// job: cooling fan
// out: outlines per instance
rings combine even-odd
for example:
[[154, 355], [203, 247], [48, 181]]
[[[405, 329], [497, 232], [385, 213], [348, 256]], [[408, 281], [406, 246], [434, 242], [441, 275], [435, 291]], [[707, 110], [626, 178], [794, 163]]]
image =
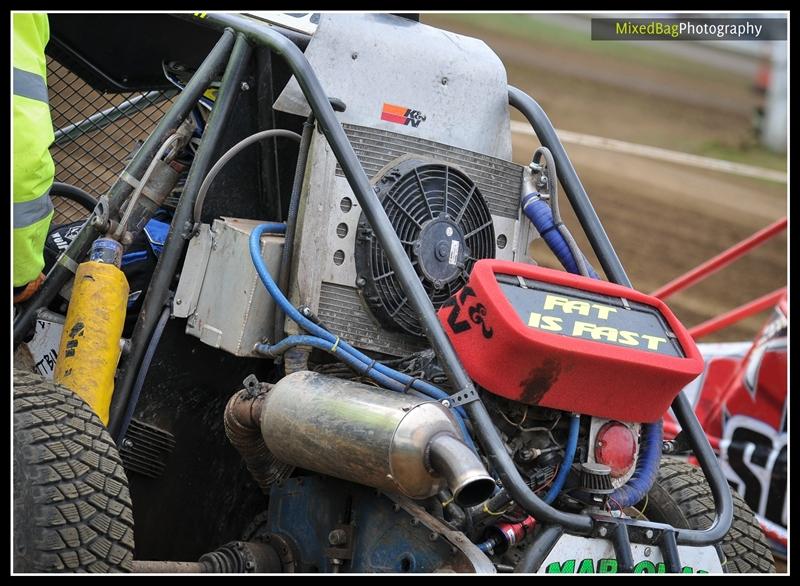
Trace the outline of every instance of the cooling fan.
[[[476, 184], [456, 168], [443, 164], [411, 159], [403, 161], [385, 172], [375, 185], [375, 190], [389, 219], [433, 304], [437, 308], [466, 283], [473, 265], [477, 260], [495, 257], [495, 240], [492, 216]], [[355, 258], [358, 275], [357, 284], [368, 307], [383, 327], [421, 336], [424, 331], [383, 249], [371, 229], [363, 213], [359, 221]]]

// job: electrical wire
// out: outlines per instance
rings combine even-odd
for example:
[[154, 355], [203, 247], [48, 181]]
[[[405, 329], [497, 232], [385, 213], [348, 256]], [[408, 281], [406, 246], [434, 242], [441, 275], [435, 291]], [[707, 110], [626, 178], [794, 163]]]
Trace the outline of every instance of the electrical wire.
[[284, 129], [270, 129], [258, 132], [243, 139], [237, 143], [224, 153], [209, 171], [200, 187], [195, 203], [193, 214], [193, 219], [195, 224], [200, 223], [203, 204], [208, 191], [214, 179], [226, 164], [237, 154], [250, 145], [261, 140], [269, 138], [287, 138], [301, 142], [301, 136], [295, 132]]
[[168, 148], [181, 139], [179, 134], [175, 133], [166, 139], [153, 158], [128, 201], [124, 214], [113, 236], [118, 240], [123, 233], [140, 194], [147, 183], [157, 164], [165, 154]]

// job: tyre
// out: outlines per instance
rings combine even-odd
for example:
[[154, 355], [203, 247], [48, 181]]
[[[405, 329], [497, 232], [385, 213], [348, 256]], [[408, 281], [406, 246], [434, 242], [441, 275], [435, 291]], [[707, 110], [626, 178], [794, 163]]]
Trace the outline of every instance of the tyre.
[[131, 570], [134, 546], [132, 509], [127, 480], [114, 442], [98, 418], [83, 400], [69, 390], [34, 374], [14, 369], [14, 408], [13, 482], [14, 486], [14, 572], [125, 572]]
[[[710, 526], [714, 518], [714, 503], [710, 487], [700, 469], [687, 462], [672, 458], [663, 458], [657, 479], [648, 495], [644, 514], [650, 520], [669, 524], [679, 528], [704, 529]], [[731, 528], [720, 545], [724, 556], [723, 570], [728, 573], [775, 573], [775, 565], [772, 553], [768, 546], [763, 532], [750, 508], [737, 493], [733, 492], [734, 515]], [[636, 506], [640, 511], [645, 505], [644, 501]]]

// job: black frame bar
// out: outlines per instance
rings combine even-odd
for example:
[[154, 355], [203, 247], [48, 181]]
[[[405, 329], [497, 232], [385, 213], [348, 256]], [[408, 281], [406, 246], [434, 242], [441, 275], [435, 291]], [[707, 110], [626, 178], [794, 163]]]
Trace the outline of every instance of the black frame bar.
[[122, 373], [112, 398], [109, 420], [109, 432], [118, 442], [123, 439], [118, 436], [141, 361], [160, 316], [162, 308], [169, 301], [169, 290], [187, 241], [192, 233], [192, 214], [196, 198], [202, 183], [214, 159], [228, 120], [241, 89], [241, 84], [247, 72], [247, 65], [253, 49], [242, 34], [237, 34], [222, 80], [218, 96], [208, 120], [204, 134], [188, 174], [185, 185], [172, 220], [167, 240], [159, 257], [132, 335], [130, 350], [121, 366]]
[[[234, 36], [233, 31], [226, 31], [222, 36], [168, 111], [125, 169], [124, 173], [138, 179], [142, 176], [154, 156], [165, 140], [175, 131], [196, 105], [197, 101], [225, 64], [233, 44]], [[91, 221], [96, 217], [97, 210], [90, 217], [81, 230], [48, 273], [44, 283], [31, 301], [27, 303], [14, 322], [14, 348], [29, 334], [38, 310], [50, 304], [61, 289], [73, 275], [76, 267], [84, 258], [93, 243], [101, 234]], [[120, 177], [108, 191], [109, 214], [113, 219], [134, 188]]]

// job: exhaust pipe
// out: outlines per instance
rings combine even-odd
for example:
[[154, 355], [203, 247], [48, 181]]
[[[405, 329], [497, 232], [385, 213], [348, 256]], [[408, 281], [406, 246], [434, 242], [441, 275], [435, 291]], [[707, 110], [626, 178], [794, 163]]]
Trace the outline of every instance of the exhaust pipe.
[[307, 371], [300, 371], [284, 377], [266, 394], [261, 412], [261, 430], [264, 441], [272, 454], [287, 464], [391, 492], [399, 492], [413, 499], [427, 498], [438, 493], [446, 484], [454, 494], [455, 502], [461, 506], [475, 506], [490, 497], [496, 484], [488, 474], [477, 455], [464, 444], [456, 421], [447, 409], [437, 402]]

